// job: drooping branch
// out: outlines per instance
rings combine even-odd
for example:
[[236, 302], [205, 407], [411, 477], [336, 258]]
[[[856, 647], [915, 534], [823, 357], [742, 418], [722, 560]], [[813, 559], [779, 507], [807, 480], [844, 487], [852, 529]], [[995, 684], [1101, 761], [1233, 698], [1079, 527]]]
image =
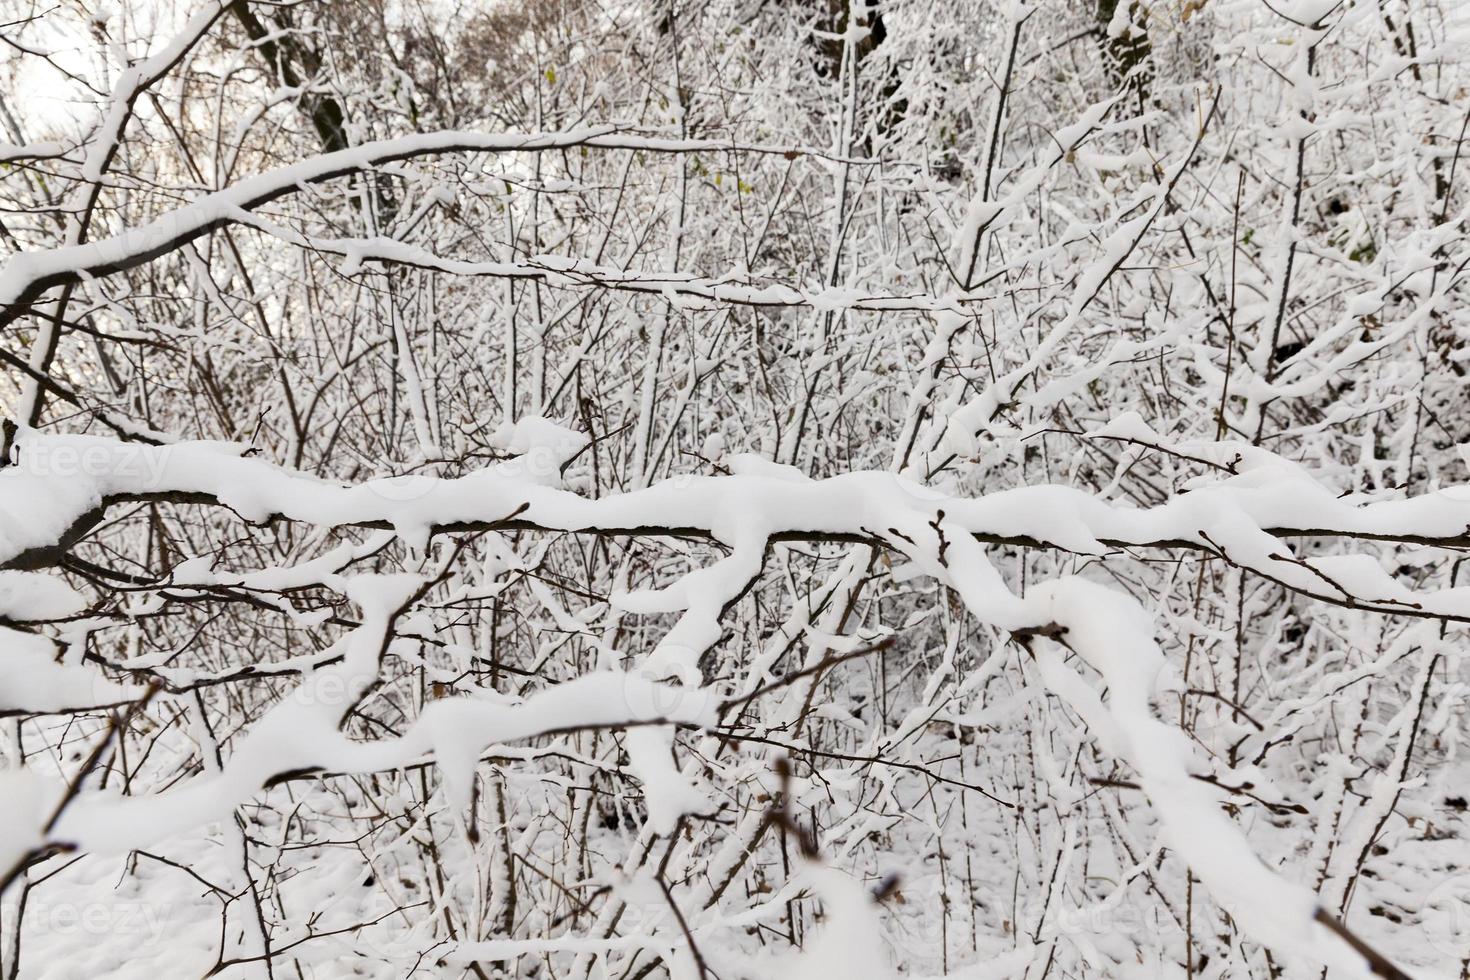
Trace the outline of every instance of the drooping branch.
[[94, 242], [14, 255], [0, 271], [0, 329], [28, 312], [32, 303], [49, 289], [134, 269], [224, 226], [241, 223], [243, 213], [298, 192], [304, 186], [418, 157], [461, 152], [512, 153], [575, 148], [622, 149], [654, 153], [736, 152], [783, 156], [816, 156], [861, 165], [875, 165], [876, 161], [840, 157], [825, 151], [796, 146], [778, 146], [717, 140], [675, 139], [641, 136], [613, 126], [599, 126], [542, 134], [487, 134], [464, 131], [441, 131], [367, 143], [311, 158], [246, 179], [124, 233]]

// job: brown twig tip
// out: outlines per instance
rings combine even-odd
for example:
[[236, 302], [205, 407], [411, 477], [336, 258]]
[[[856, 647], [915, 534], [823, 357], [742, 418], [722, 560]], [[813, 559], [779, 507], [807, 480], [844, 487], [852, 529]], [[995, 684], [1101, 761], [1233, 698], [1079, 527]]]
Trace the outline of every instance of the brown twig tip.
[[894, 896], [900, 894], [900, 888], [903, 878], [902, 874], [898, 872], [890, 872], [881, 879], [871, 892], [874, 902], [881, 903]]
[[1372, 973], [1388, 980], [1413, 980], [1407, 974], [1353, 933], [1342, 923], [1319, 905], [1314, 915], [1314, 920], [1323, 925], [1349, 945], [1352, 949], [1366, 960]]
[[14, 420], [7, 418], [0, 421], [0, 469], [11, 464], [11, 454], [18, 431], [18, 426]]
[[1022, 628], [1012, 631], [1010, 635], [1012, 640], [1023, 646], [1033, 638], [1039, 636], [1054, 640], [1060, 640], [1068, 631], [1067, 627], [1055, 622], [1036, 626]]

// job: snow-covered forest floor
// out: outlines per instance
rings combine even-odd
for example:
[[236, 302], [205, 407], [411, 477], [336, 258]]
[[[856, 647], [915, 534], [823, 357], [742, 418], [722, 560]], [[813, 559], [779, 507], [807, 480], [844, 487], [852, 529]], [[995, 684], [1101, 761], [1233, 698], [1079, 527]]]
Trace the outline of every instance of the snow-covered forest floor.
[[1470, 3], [1381, 0], [0, 0], [0, 980], [86, 978], [672, 980], [1470, 977], [1470, 569]]

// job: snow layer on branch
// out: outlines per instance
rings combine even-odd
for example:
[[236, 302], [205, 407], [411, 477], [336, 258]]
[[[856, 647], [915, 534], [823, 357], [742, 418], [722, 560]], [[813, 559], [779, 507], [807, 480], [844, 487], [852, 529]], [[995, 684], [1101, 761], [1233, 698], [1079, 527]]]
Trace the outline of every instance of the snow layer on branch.
[[82, 596], [60, 579], [47, 574], [10, 571], [0, 571], [0, 619], [15, 622], [60, 619], [76, 615], [86, 608], [87, 602]]
[[[1192, 777], [1201, 768], [1186, 738], [1154, 718], [1150, 705], [1163, 663], [1147, 615], [1127, 597], [1074, 577], [1035, 585], [1023, 601], [1010, 595], [971, 533], [1001, 527], [1079, 548], [1099, 547], [1097, 534], [1186, 536], [1203, 523], [1228, 551], [1279, 546], [1250, 516], [1288, 524], [1305, 516], [1348, 524], [1366, 510], [1386, 510], [1431, 523], [1466, 507], [1454, 494], [1354, 508], [1307, 480], [1273, 484], [1269, 495], [1255, 489], [1251, 471], [1149, 511], [1118, 510], [1057, 486], [1028, 488], [970, 501], [943, 499], [898, 477], [873, 472], [813, 482], [752, 473], [657, 487], [600, 501], [579, 499], [507, 464], [461, 480], [434, 481], [414, 500], [389, 500], [368, 490], [316, 482], [210, 444], [137, 449], [131, 464], [90, 472], [91, 488], [61, 499], [91, 501], [115, 493], [205, 492], [258, 519], [279, 511], [321, 523], [379, 520], [402, 526], [408, 513], [418, 522], [504, 518], [524, 504], [526, 516], [553, 527], [702, 526], [737, 545], [734, 556], [687, 577], [659, 602], [652, 592], [620, 599], [627, 608], [690, 610], [681, 624], [699, 650], [711, 643], [720, 607], [758, 567], [764, 538], [790, 528], [855, 533], [877, 526], [894, 546], [957, 589], [975, 614], [1008, 630], [1059, 625], [1066, 645], [1103, 676], [1108, 694], [1104, 702], [1067, 666], [1060, 645], [1041, 636], [1034, 640], [1043, 678], [1092, 726], [1106, 748], [1131, 765], [1164, 822], [1170, 841], [1220, 902], [1262, 940], [1312, 959], [1358, 969], [1358, 959], [1314, 924], [1315, 898], [1308, 890], [1281, 880], [1257, 859], [1210, 789]], [[343, 578], [338, 585], [363, 609], [363, 623], [342, 644], [342, 663], [308, 674], [297, 691], [255, 726], [221, 771], [152, 796], [120, 798], [88, 793], [66, 810], [57, 833], [97, 851], [126, 850], [222, 818], [278, 775], [295, 771], [368, 772], [400, 767], [437, 754], [452, 801], [465, 805], [475, 762], [492, 745], [554, 730], [645, 721], [712, 725], [714, 700], [698, 688], [668, 688], [623, 674], [597, 673], [554, 687], [517, 706], [468, 697], [434, 702], [402, 737], [366, 743], [350, 741], [337, 728], [344, 713], [374, 681], [391, 622], [421, 581], [413, 576]], [[629, 733], [633, 772], [644, 782], [653, 828], [668, 832], [679, 815], [706, 805], [673, 765], [666, 727]], [[50, 687], [26, 692], [29, 709], [49, 696], [59, 707], [92, 679], [50, 663], [46, 640], [15, 633], [29, 675], [44, 676]], [[38, 462], [63, 451], [121, 451], [107, 440], [29, 437], [17, 472], [0, 475], [0, 481], [50, 481]], [[584, 443], [539, 420], [505, 435], [507, 447], [529, 450], [546, 445], [557, 467]], [[1330, 566], [1355, 586], [1375, 584], [1362, 562]]]
[[[1085, 554], [1104, 554], [1121, 545], [1144, 546], [1190, 542], [1310, 595], [1372, 606], [1470, 618], [1470, 588], [1445, 589], [1408, 598], [1388, 573], [1365, 562], [1320, 564], [1321, 559], [1298, 559], [1278, 535], [1315, 534], [1455, 542], [1470, 534], [1470, 489], [1459, 485], [1408, 499], [1359, 501], [1314, 481], [1300, 466], [1253, 447], [1219, 444], [1198, 449], [1238, 469], [1148, 509], [1112, 505], [1078, 489], [1042, 485], [1023, 487], [971, 499], [951, 498], [892, 473], [859, 472], [813, 482], [747, 459], [732, 476], [679, 478], [641, 490], [590, 500], [558, 488], [562, 466], [586, 444], [581, 437], [542, 419], [505, 436], [527, 450], [519, 457], [458, 479], [409, 476], [344, 487], [236, 454], [236, 447], [213, 443], [144, 446], [91, 437], [26, 435], [21, 442], [20, 464], [0, 472], [0, 563], [27, 549], [54, 543], [66, 528], [108, 496], [207, 494], [253, 522], [277, 515], [325, 527], [358, 524], [390, 527], [419, 547], [437, 526], [517, 520], [559, 530], [701, 529], [738, 550], [730, 558], [661, 593], [643, 592], [619, 598], [625, 608], [645, 612], [687, 609], [699, 599], [704, 625], [693, 635], [670, 639], [697, 652], [707, 648], [713, 603], [733, 598], [732, 585], [754, 574], [765, 539], [788, 532], [885, 537], [894, 526], [931, 541], [937, 513], [959, 534], [1037, 542]], [[1351, 570], [1350, 582], [1334, 582], [1329, 569]], [[714, 576], [723, 584], [706, 588], [700, 581]]]
[[[519, 705], [481, 697], [448, 698], [427, 704], [418, 720], [400, 737], [367, 742], [354, 741], [339, 730], [341, 719], [375, 682], [391, 622], [423, 582], [416, 576], [356, 576], [339, 582], [362, 611], [362, 623], [341, 643], [341, 662], [306, 675], [296, 689], [253, 727], [217, 775], [200, 776], [152, 796], [121, 796], [112, 791], [85, 794], [66, 808], [55, 834], [98, 852], [118, 852], [143, 846], [222, 819], [279, 776], [305, 772], [367, 773], [395, 769], [439, 757], [452, 801], [467, 804], [474, 765], [490, 747], [546, 733], [590, 727], [675, 723], [704, 727], [714, 724], [715, 697], [708, 691], [655, 684], [638, 676], [609, 672], [592, 673], [535, 694]], [[650, 791], [662, 817], [706, 805], [703, 798], [684, 791], [650, 755], [641, 755], [642, 771], [655, 779]]]
[[118, 704], [134, 699], [141, 694], [141, 688], [113, 683], [92, 667], [58, 662], [56, 645], [44, 637], [0, 626], [0, 712], [46, 713]]

